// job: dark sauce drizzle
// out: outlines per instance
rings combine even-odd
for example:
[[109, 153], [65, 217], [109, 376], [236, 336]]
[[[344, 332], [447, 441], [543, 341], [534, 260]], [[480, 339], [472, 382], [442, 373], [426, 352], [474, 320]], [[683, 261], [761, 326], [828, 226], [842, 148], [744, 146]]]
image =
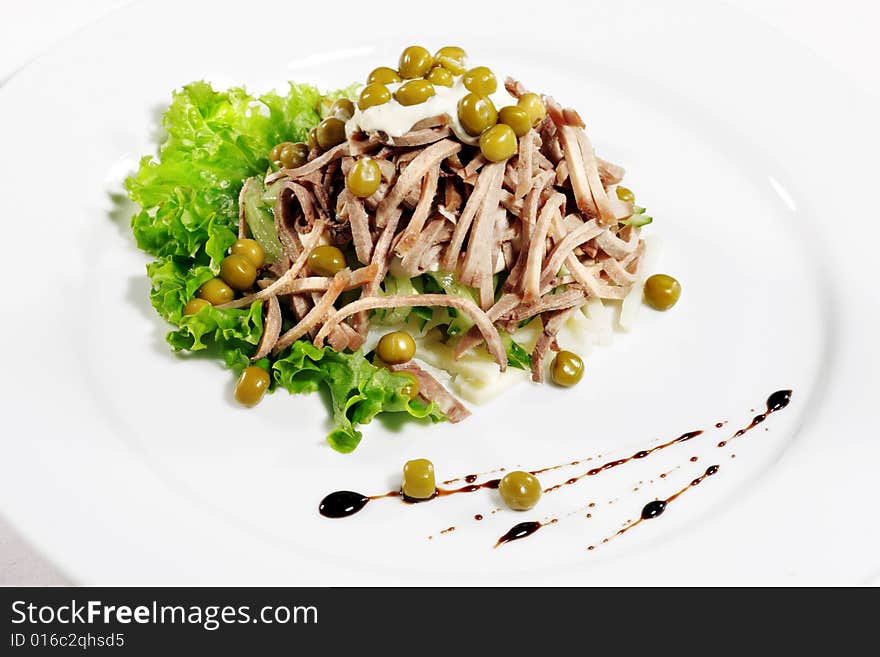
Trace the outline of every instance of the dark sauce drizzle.
[[682, 434], [674, 439], [656, 446], [647, 450], [641, 450], [628, 457], [608, 462], [600, 466], [589, 470], [582, 474], [571, 478], [562, 483], [544, 489], [543, 493], [551, 493], [567, 485], [571, 485], [588, 476], [595, 476], [605, 471], [625, 464], [633, 460], [646, 458], [653, 453], [679, 443], [687, 441], [704, 433], [703, 430], [696, 430]]
[[[720, 470], [720, 465], [715, 464], [708, 467], [703, 474], [695, 478], [686, 486], [667, 498], [662, 500], [654, 500], [648, 503], [644, 506], [638, 519], [629, 523], [619, 530], [612, 536], [602, 540], [603, 544], [607, 543], [613, 538], [622, 535], [640, 524], [644, 521], [654, 519], [663, 514], [667, 508], [669, 504], [688, 491], [702, 483], [706, 478], [714, 475]], [[593, 550], [596, 546], [589, 546], [587, 550]]]
[[507, 542], [524, 538], [538, 531], [544, 525], [537, 521], [527, 521], [516, 524], [506, 533], [498, 539], [494, 547], [497, 547]]
[[779, 390], [769, 396], [766, 403], [767, 410], [763, 413], [756, 415], [750, 424], [738, 430], [728, 440], [719, 442], [717, 447], [723, 447], [729, 442], [734, 439], [740, 437], [763, 422], [773, 413], [781, 410], [788, 406], [791, 400], [792, 390]]
[[368, 496], [352, 491], [337, 491], [327, 495], [319, 504], [319, 514], [329, 518], [341, 518], [353, 515], [361, 510], [371, 501], [382, 498], [398, 496], [405, 501], [414, 502], [397, 491], [391, 491], [381, 495]]
[[[529, 521], [517, 524], [501, 537], [499, 538], [494, 546], [496, 548], [505, 543], [524, 538], [534, 533], [540, 528], [554, 524], [559, 521], [561, 517], [581, 514], [585, 510], [589, 511], [597, 506], [596, 502], [590, 502], [585, 506], [568, 513], [564, 516], [560, 516], [548, 518], [541, 522], [533, 521]], [[613, 504], [620, 498], [616, 498], [606, 501], [609, 505]], [[592, 513], [588, 512], [583, 516], [587, 519], [593, 518]], [[656, 515], [662, 513], [661, 509]], [[662, 502], [665, 508], [666, 502]], [[640, 490], [636, 487], [634, 491]], [[594, 550], [594, 546], [589, 548]], [[643, 514], [647, 512], [643, 510]]]
[[[409, 503], [425, 502], [435, 498], [464, 493], [472, 493], [482, 489], [497, 489], [502, 479], [494, 478], [482, 483], [475, 483], [479, 474], [469, 474], [463, 477], [447, 480], [445, 484], [463, 480], [467, 482], [466, 486], [450, 489], [438, 488], [432, 497], [425, 500], [408, 499], [398, 489], [383, 494], [368, 496], [352, 491], [338, 491], [328, 494], [319, 505], [319, 514], [329, 518], [341, 518], [353, 515], [363, 509], [369, 502], [377, 499], [395, 497]], [[546, 494], [589, 477], [638, 459], [643, 459], [656, 452], [679, 443], [685, 442], [703, 434], [703, 429], [684, 433], [671, 440], [648, 449], [639, 451], [626, 458], [611, 461], [570, 478], [563, 483], [544, 489]], [[691, 488], [717, 472], [720, 466], [714, 464], [686, 487], [669, 498], [648, 503], [642, 511], [641, 517], [617, 532], [615, 536], [621, 535], [644, 520], [657, 517], [663, 513], [669, 503]], [[769, 415], [787, 407], [791, 398], [792, 390], [779, 390], [767, 397], [767, 411], [754, 417], [749, 425], [738, 430], [728, 440], [719, 442], [716, 447], [723, 447], [731, 440], [740, 437], [766, 420]], [[542, 527], [555, 523], [559, 520], [555, 518], [545, 522], [529, 521], [517, 524], [499, 539], [495, 547], [511, 541], [527, 537]], [[569, 466], [575, 466], [593, 459], [590, 457], [530, 471], [532, 475]], [[504, 467], [485, 474], [505, 472]], [[453, 527], [440, 533], [454, 531]], [[475, 516], [475, 521], [483, 518]], [[588, 546], [591, 551], [596, 546]], [[607, 537], [602, 543], [609, 542]]]
[[485, 472], [468, 474], [464, 476], [456, 477], [441, 482], [445, 485], [449, 485], [460, 481], [464, 481], [467, 483], [474, 483], [479, 477], [484, 475], [501, 473], [506, 471], [506, 468], [502, 468], [486, 471]]
[[[664, 500], [654, 500], [643, 507], [639, 519], [628, 524], [613, 536], [622, 535], [643, 521], [660, 517], [670, 503], [692, 488], [700, 484], [704, 479], [717, 473], [721, 465], [712, 465], [700, 476], [691, 481], [689, 485]], [[772, 394], [767, 400], [767, 411], [755, 417], [750, 425], [737, 431], [730, 440], [741, 436], [765, 420], [771, 413], [784, 409], [790, 402], [792, 390], [780, 390]], [[516, 525], [500, 538], [494, 547], [529, 536], [550, 523], [523, 522]], [[684, 434], [677, 439], [657, 446], [651, 450], [636, 453], [631, 458], [611, 462], [588, 472], [583, 477], [619, 465], [635, 458], [642, 458], [651, 452], [691, 438], [684, 438], [689, 434]], [[569, 480], [563, 484], [557, 485], [546, 490], [554, 490], [573, 481]], [[716, 446], [723, 447], [730, 441], [722, 441]], [[612, 537], [603, 539], [602, 544], [607, 543]], [[594, 544], [586, 548], [591, 551], [595, 549]], [[698, 461], [697, 457], [691, 457], [690, 462]], [[665, 479], [666, 472], [659, 476]], [[719, 422], [716, 426], [723, 425]], [[736, 457], [732, 453], [731, 458]]]
[[543, 527], [554, 524], [558, 522], [558, 518], [553, 518], [543, 522], [531, 521], [521, 522], [514, 526], [506, 533], [500, 537], [494, 546], [496, 548], [505, 543], [524, 538], [534, 533]]
[[339, 518], [351, 516], [363, 509], [369, 502], [378, 499], [396, 497], [407, 503], [419, 503], [426, 502], [432, 499], [462, 493], [472, 493], [484, 488], [497, 489], [500, 483], [500, 477], [478, 484], [472, 483], [460, 488], [448, 489], [437, 488], [432, 497], [425, 499], [416, 499], [408, 497], [399, 490], [393, 490], [383, 494], [368, 496], [351, 491], [338, 491], [328, 494], [319, 505], [319, 514], [329, 518]]
[[326, 496], [319, 505], [319, 513], [324, 516], [330, 518], [340, 518], [349, 516], [358, 512], [370, 501], [370, 497], [351, 491], [336, 491]]

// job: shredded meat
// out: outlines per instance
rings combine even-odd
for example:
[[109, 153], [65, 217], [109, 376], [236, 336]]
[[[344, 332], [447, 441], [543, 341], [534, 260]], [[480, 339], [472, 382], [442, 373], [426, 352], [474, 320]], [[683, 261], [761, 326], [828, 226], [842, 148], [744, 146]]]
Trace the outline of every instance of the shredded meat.
[[461, 249], [467, 236], [474, 218], [483, 205], [491, 191], [498, 188], [504, 171], [504, 163], [496, 163], [486, 167], [479, 176], [471, 194], [466, 203], [463, 211], [457, 222], [454, 232], [443, 263], [445, 268], [450, 271], [456, 270]]
[[501, 319], [509, 320], [518, 322], [543, 313], [574, 307], [579, 307], [585, 302], [585, 294], [583, 290], [574, 288], [558, 294], [549, 294], [530, 303], [524, 303], [515, 308], [510, 312], [501, 316]]
[[343, 193], [345, 197], [346, 210], [351, 228], [352, 239], [354, 244], [357, 256], [360, 262], [365, 263], [370, 261], [373, 247], [372, 238], [370, 231], [369, 218], [360, 199], [352, 195], [347, 190]]
[[562, 193], [556, 193], [545, 203], [538, 218], [534, 232], [530, 237], [529, 249], [523, 279], [524, 279], [523, 292], [524, 301], [528, 302], [538, 296], [539, 290], [541, 267], [545, 252], [547, 235], [552, 221], [566, 199]]
[[[329, 290], [333, 277], [317, 277], [311, 276], [287, 281], [284, 285], [275, 290], [278, 295], [291, 294], [297, 294], [321, 292]], [[370, 265], [353, 271], [346, 284], [344, 290], [348, 290], [363, 286], [372, 280], [377, 269], [376, 265]]]
[[440, 168], [439, 163], [427, 172], [422, 181], [421, 194], [418, 202], [408, 225], [403, 233], [396, 249], [397, 253], [402, 256], [406, 254], [421, 233], [430, 212], [437, 192]]
[[401, 260], [401, 268], [404, 273], [413, 276], [427, 269], [434, 259], [431, 249], [440, 244], [436, 244], [444, 237], [448, 240], [452, 233], [444, 218], [432, 220], [417, 237]]
[[538, 340], [531, 356], [532, 360], [531, 366], [532, 380], [538, 383], [544, 383], [544, 360], [548, 351], [555, 341], [557, 335], [567, 319], [577, 310], [577, 306], [555, 312], [546, 316], [542, 316], [544, 327], [541, 335]]
[[278, 339], [282, 325], [282, 318], [280, 306], [277, 295], [269, 298], [267, 305], [266, 316], [263, 329], [263, 333], [258, 345], [257, 351], [252, 358], [252, 361], [256, 361], [268, 356]]
[[267, 177], [266, 184], [270, 184], [276, 180], [285, 177], [292, 179], [298, 179], [320, 170], [329, 163], [344, 156], [349, 154], [349, 147], [347, 141], [312, 159], [302, 166], [294, 169], [282, 169], [278, 172]]
[[[241, 309], [258, 300], [266, 301], [264, 332], [253, 358], [280, 353], [299, 339], [310, 339], [319, 347], [326, 343], [338, 350], [356, 350], [365, 343], [374, 309], [445, 307], [468, 316], [475, 324], [454, 343], [455, 358], [483, 345], [504, 371], [508, 360], [498, 329], [515, 332], [520, 324], [540, 316], [544, 327], [532, 354], [532, 379], [543, 381], [545, 359], [565, 321], [592, 299], [620, 300], [631, 291], [638, 277], [645, 248], [638, 228], [620, 222], [633, 214], [633, 204], [619, 199], [615, 189], [624, 177], [624, 169], [596, 156], [581, 115], [542, 95], [548, 116], [519, 139], [516, 155], [503, 162], [489, 162], [477, 148], [456, 139], [446, 114], [421, 120], [398, 138], [380, 131], [352, 134], [345, 142], [322, 153], [315, 148], [301, 167], [266, 174], [264, 183], [279, 182], [274, 211], [276, 228], [285, 256], [261, 270], [255, 291], [220, 307]], [[477, 304], [466, 295], [434, 293], [387, 295], [386, 274], [410, 278], [437, 271], [452, 274], [458, 284], [473, 288]], [[422, 397], [435, 403], [453, 422], [465, 418], [469, 412], [439, 382], [412, 361], [390, 369], [409, 372], [419, 380]], [[357, 198], [347, 190], [346, 178], [359, 157], [372, 157], [382, 174], [378, 189], [367, 198]], [[351, 266], [332, 276], [318, 276], [307, 266], [310, 253], [323, 243], [342, 247]], [[242, 200], [252, 181], [245, 181], [239, 203], [239, 238], [248, 231]], [[515, 98], [528, 92], [520, 82], [508, 78], [504, 85]], [[282, 315], [295, 323], [282, 335]]]
[[[273, 351], [277, 352], [290, 345], [320, 323], [330, 311], [334, 303], [349, 282], [351, 275], [350, 270], [344, 269], [334, 276], [330, 285], [327, 290], [302, 320], [282, 335], [277, 341]], [[324, 327], [328, 326], [325, 322]]]
[[415, 147], [433, 143], [446, 138], [452, 134], [452, 130], [446, 125], [441, 127], [437, 127], [411, 131], [404, 135], [390, 139], [389, 144], [393, 146], [402, 147]]
[[577, 228], [567, 233], [561, 240], [557, 242], [543, 268], [542, 282], [552, 279], [560, 269], [562, 265], [577, 246], [592, 239], [603, 232], [603, 228], [599, 227], [594, 220], [590, 220]]
[[[467, 251], [458, 274], [459, 280], [465, 284], [482, 289], [487, 283], [491, 289], [493, 245], [492, 234], [501, 191], [501, 183], [504, 171], [504, 163], [493, 163], [483, 168], [480, 177], [486, 179], [486, 193], [475, 215], [475, 219], [470, 235]], [[483, 302], [481, 294], [481, 304], [485, 309], [489, 306]]]
[[[486, 314], [490, 321], [495, 322], [519, 305], [521, 301], [520, 297], [516, 294], [506, 293], [488, 310]], [[481, 344], [484, 341], [482, 335], [477, 327], [472, 327], [469, 332], [461, 337], [456, 345], [454, 353], [454, 358], [458, 360], [471, 349]]]
[[624, 168], [596, 156], [597, 165], [601, 181], [606, 188], [620, 183], [626, 173]]
[[381, 308], [407, 307], [416, 305], [430, 307], [437, 306], [450, 307], [465, 313], [470, 317], [481, 332], [490, 352], [503, 372], [507, 366], [506, 352], [497, 330], [482, 310], [471, 301], [459, 296], [440, 294], [421, 294], [362, 298], [340, 309], [329, 318], [315, 337], [315, 345], [320, 347], [333, 326], [356, 312]]

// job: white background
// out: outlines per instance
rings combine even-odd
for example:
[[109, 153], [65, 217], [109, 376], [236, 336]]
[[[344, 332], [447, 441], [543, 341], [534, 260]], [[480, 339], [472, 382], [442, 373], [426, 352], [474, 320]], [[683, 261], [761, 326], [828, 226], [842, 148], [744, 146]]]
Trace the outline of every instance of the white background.
[[[880, 5], [864, 0], [838, 0], [833, 3], [806, 3], [793, 0], [732, 0], [727, 3], [772, 26], [779, 31], [781, 40], [792, 40], [812, 50], [863, 89], [875, 95], [880, 95], [880, 46], [874, 33], [880, 17]], [[43, 0], [38, 3], [15, 3], [14, 7], [7, 6], [3, 20], [0, 24], [0, 83], [68, 34], [85, 26], [118, 7], [129, 3], [125, 0]], [[18, 538], [13, 529], [0, 516], [0, 585], [39, 585], [68, 583], [67, 579]]]

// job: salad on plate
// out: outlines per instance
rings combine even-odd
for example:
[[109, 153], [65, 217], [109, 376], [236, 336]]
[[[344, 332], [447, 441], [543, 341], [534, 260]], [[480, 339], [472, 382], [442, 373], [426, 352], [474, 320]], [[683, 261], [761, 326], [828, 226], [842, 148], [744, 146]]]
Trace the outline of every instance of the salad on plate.
[[460, 422], [471, 413], [463, 402], [482, 403], [520, 380], [575, 386], [585, 373], [583, 356], [593, 344], [606, 344], [614, 327], [628, 329], [643, 298], [660, 311], [675, 305], [681, 290], [678, 281], [666, 275], [647, 276], [654, 247], [640, 234], [651, 218], [622, 183], [624, 169], [596, 155], [581, 114], [509, 77], [502, 80], [489, 67], [469, 65], [464, 49], [447, 46], [433, 54], [418, 45], [405, 48], [396, 67], [376, 67], [362, 84], [323, 94], [310, 85], [291, 83], [287, 91], [254, 96], [241, 87], [218, 92], [205, 82], [193, 82], [175, 93], [162, 122], [166, 135], [157, 155], [144, 157], [125, 187], [140, 209], [131, 221], [137, 245], [157, 259], [148, 266], [153, 307], [176, 328], [166, 337], [173, 350], [211, 351], [238, 375], [234, 397], [245, 406], [256, 405], [267, 391], [312, 392], [325, 385], [330, 394], [334, 427], [326, 439], [338, 452], [353, 452], [363, 436], [358, 428], [381, 413], [403, 413], [432, 421]]

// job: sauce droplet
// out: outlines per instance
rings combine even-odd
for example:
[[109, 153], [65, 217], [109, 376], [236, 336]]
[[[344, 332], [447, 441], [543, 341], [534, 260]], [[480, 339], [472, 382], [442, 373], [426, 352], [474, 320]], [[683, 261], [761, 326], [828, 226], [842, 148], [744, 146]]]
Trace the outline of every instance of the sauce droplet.
[[641, 518], [645, 520], [656, 518], [662, 514], [665, 510], [667, 503], [665, 500], [655, 500], [645, 505], [641, 513]]
[[771, 394], [767, 401], [767, 407], [769, 412], [773, 412], [781, 410], [786, 407], [790, 403], [792, 392], [792, 390], [780, 390]]
[[350, 516], [360, 511], [371, 499], [363, 494], [351, 491], [337, 491], [327, 495], [319, 505], [319, 513], [324, 516], [330, 518], [340, 518]]
[[611, 536], [607, 537], [602, 540], [603, 544], [607, 543], [613, 538], [621, 535], [629, 531], [646, 520], [650, 520], [660, 516], [666, 509], [670, 503], [677, 499], [686, 492], [692, 488], [697, 486], [708, 477], [716, 474], [719, 471], [720, 465], [710, 465], [703, 474], [694, 479], [686, 486], [664, 500], [655, 500], [649, 503], [644, 506], [639, 519], [632, 521], [628, 521], [626, 525]]
[[729, 441], [740, 437], [766, 420], [769, 415], [787, 407], [791, 400], [792, 390], [780, 390], [771, 394], [766, 401], [767, 410], [763, 413], [756, 415], [748, 426], [742, 428], [736, 431], [731, 438], [718, 442], [717, 447], [721, 448], [727, 445]]
[[513, 526], [509, 531], [499, 538], [495, 546], [496, 547], [508, 542], [524, 538], [534, 533], [541, 528], [542, 523], [535, 521], [526, 521]]

